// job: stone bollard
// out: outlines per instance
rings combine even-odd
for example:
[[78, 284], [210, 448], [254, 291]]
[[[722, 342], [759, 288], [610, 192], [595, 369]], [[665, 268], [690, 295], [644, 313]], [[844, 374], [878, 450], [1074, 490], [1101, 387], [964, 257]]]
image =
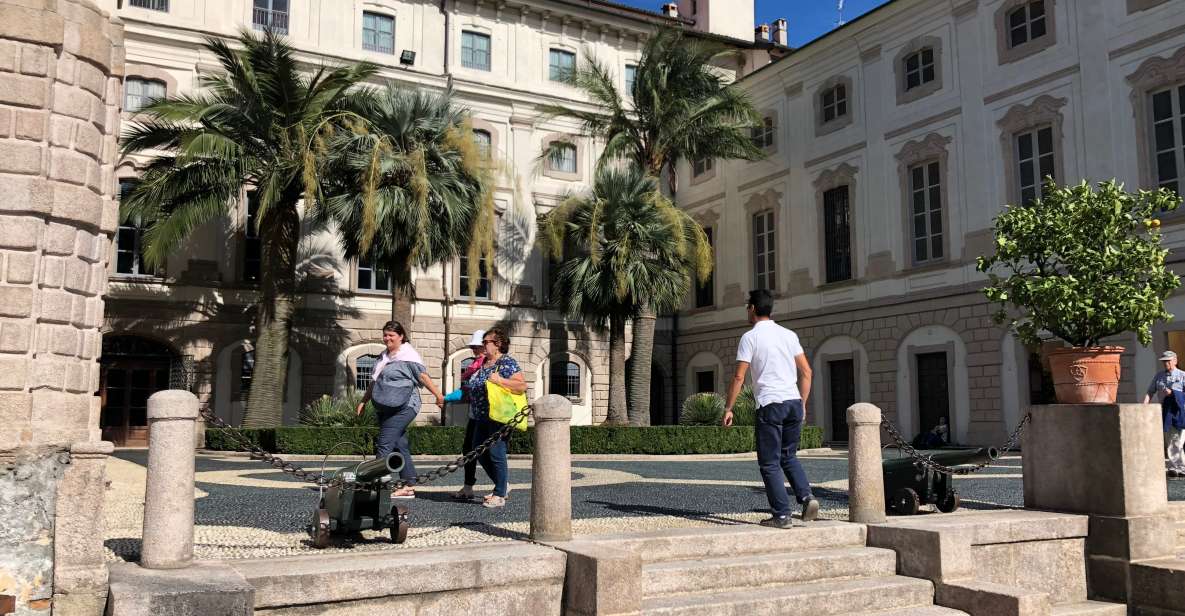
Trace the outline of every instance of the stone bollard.
[[881, 410], [874, 405], [867, 403], [857, 403], [847, 408], [847, 421], [849, 428], [849, 518], [851, 522], [869, 524], [881, 523], [886, 520], [880, 432]]
[[533, 403], [534, 427], [534, 453], [532, 463], [533, 483], [531, 496], [530, 539], [537, 541], [568, 541], [572, 538], [571, 523], [572, 510], [571, 499], [571, 462], [570, 441], [571, 401], [562, 396], [552, 394], [542, 397]]
[[194, 438], [195, 422], [199, 415], [197, 398], [190, 392], [179, 390], [166, 390], [154, 394], [148, 399], [149, 447], [140, 566], [151, 569], [175, 569], [189, 566], [193, 558], [194, 524], [194, 481], [195, 467]]

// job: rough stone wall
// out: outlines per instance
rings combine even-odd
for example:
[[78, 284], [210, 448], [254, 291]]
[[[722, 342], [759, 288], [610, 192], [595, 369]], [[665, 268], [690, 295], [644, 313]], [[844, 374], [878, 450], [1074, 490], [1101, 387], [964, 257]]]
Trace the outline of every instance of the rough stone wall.
[[[17, 595], [17, 614], [101, 614], [107, 579], [94, 503], [102, 503], [102, 460], [111, 445], [99, 443], [97, 384], [106, 258], [117, 220], [112, 163], [115, 153], [123, 65], [122, 28], [88, 0], [12, 0], [0, 3], [0, 463], [0, 528], [11, 529], [19, 518], [25, 526], [0, 534], [0, 595]], [[30, 502], [38, 515], [29, 517]], [[38, 537], [30, 547], [27, 537]]]

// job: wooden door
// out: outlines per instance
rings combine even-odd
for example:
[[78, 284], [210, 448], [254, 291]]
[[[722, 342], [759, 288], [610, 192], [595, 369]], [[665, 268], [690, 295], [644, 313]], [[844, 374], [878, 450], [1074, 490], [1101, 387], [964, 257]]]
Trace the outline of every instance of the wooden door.
[[838, 442], [845, 442], [849, 441], [846, 410], [856, 402], [856, 393], [854, 363], [853, 359], [828, 361], [829, 403], [831, 416], [832, 440]]
[[168, 388], [170, 366], [167, 360], [150, 359], [146, 360], [121, 359], [105, 365], [100, 394], [104, 403], [101, 418], [102, 438], [121, 446], [143, 446], [147, 444], [147, 400], [154, 393]]
[[949, 394], [947, 356], [946, 352], [916, 354], [916, 369], [919, 422], [918, 431], [923, 433], [928, 432], [940, 423], [942, 417], [950, 424], [949, 407]]

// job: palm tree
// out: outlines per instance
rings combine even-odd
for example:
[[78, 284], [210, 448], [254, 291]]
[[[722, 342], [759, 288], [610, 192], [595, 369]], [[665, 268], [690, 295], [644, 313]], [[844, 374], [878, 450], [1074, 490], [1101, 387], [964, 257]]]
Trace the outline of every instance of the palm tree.
[[140, 183], [121, 204], [121, 218], [145, 220], [145, 260], [160, 265], [201, 225], [234, 212], [242, 187], [253, 186], [258, 197], [257, 230], [262, 244], [259, 289], [255, 318], [255, 370], [243, 425], [262, 428], [280, 424], [287, 372], [290, 333], [295, 304], [295, 266], [300, 229], [299, 203], [303, 197], [312, 206], [317, 186], [316, 137], [341, 118], [356, 85], [377, 72], [375, 67], [366, 63], [331, 69], [323, 67], [309, 75], [302, 73], [290, 47], [270, 30], [260, 37], [244, 29], [237, 39], [242, 49], [232, 49], [227, 42], [209, 37], [204, 45], [220, 61], [224, 74], [202, 75], [203, 92], [157, 100], [144, 108], [123, 137], [123, 154], [145, 153], [152, 156]]
[[[626, 409], [625, 364], [625, 321], [636, 317], [647, 306], [660, 310], [673, 310], [691, 287], [691, 272], [702, 280], [711, 274], [712, 251], [701, 228], [685, 213], [678, 209], [657, 190], [657, 181], [634, 165], [603, 166], [597, 171], [591, 194], [567, 199], [547, 216], [544, 224], [545, 242], [556, 261], [562, 261], [552, 294], [564, 312], [599, 328], [608, 325], [610, 337], [610, 396], [607, 423], [648, 424], [649, 416], [637, 413], [632, 405]], [[565, 255], [564, 238], [570, 241]]]
[[[586, 61], [568, 77], [570, 83], [584, 92], [592, 106], [591, 110], [552, 105], [546, 108], [548, 115], [576, 118], [585, 132], [606, 144], [600, 162], [622, 159], [630, 161], [654, 178], [667, 174], [667, 191], [673, 201], [678, 189], [678, 164], [681, 160], [720, 159], [758, 160], [764, 155], [751, 139], [751, 130], [762, 122], [746, 92], [727, 81], [718, 65], [735, 59], [737, 53], [717, 43], [686, 37], [678, 30], [663, 30], [646, 41], [628, 99], [619, 91], [615, 72], [586, 52]], [[630, 363], [630, 410], [648, 421], [651, 371], [655, 318], [659, 304], [678, 305], [672, 298], [653, 297], [633, 321], [633, 350]]]
[[[337, 224], [340, 244], [347, 258], [369, 258], [392, 275], [392, 318], [408, 324], [414, 295], [411, 269], [446, 262], [467, 251], [471, 269], [478, 267], [483, 256], [491, 263], [495, 214], [490, 159], [477, 148], [466, 112], [452, 103], [450, 92], [439, 95], [392, 85], [361, 100], [357, 108], [358, 124], [329, 140], [330, 164], [324, 176], [324, 205], [318, 213]], [[471, 270], [469, 283], [476, 286], [479, 276]]]

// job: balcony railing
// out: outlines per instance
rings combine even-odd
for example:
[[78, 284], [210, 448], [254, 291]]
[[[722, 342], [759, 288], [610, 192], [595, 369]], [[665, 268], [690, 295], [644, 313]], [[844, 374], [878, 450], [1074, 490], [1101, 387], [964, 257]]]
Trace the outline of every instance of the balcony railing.
[[288, 13], [285, 11], [278, 11], [261, 8], [254, 8], [253, 13], [253, 27], [257, 30], [271, 30], [280, 34], [288, 34]]

